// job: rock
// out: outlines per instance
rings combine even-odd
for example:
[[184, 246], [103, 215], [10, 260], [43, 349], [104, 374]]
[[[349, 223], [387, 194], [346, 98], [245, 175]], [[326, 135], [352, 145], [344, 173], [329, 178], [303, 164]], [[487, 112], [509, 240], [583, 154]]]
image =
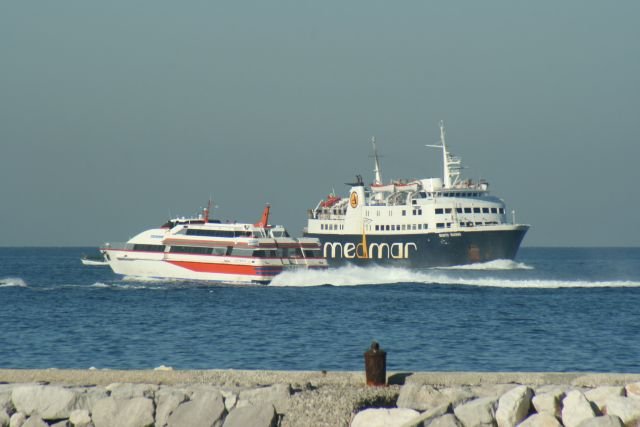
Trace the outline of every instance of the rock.
[[57, 386], [31, 385], [15, 387], [12, 392], [12, 400], [16, 410], [24, 413], [28, 416], [36, 413], [45, 420], [58, 420], [68, 418], [70, 413], [75, 407], [77, 399], [77, 393], [65, 388]]
[[498, 427], [512, 427], [516, 425], [526, 418], [529, 413], [529, 409], [531, 405], [531, 399], [533, 395], [533, 389], [523, 385], [514, 388], [502, 395], [499, 400], [497, 410], [495, 416]]
[[96, 402], [102, 399], [109, 397], [108, 392], [103, 388], [90, 387], [90, 388], [83, 387], [81, 388], [77, 388], [71, 389], [77, 393], [77, 399], [74, 408], [82, 410], [87, 410], [91, 413]]
[[69, 422], [75, 427], [88, 427], [93, 426], [89, 411], [85, 409], [79, 409], [71, 412], [69, 418]]
[[117, 399], [112, 397], [108, 397], [95, 403], [92, 415], [92, 419], [95, 427], [131, 427], [152, 426], [154, 423], [154, 406], [152, 400], [144, 397], [137, 397], [130, 399]]
[[579, 427], [625, 427], [622, 421], [618, 416], [604, 415], [606, 416], [601, 416], [590, 419], [583, 422], [579, 424]]
[[549, 391], [538, 393], [532, 398], [532, 403], [537, 413], [541, 414], [545, 413], [560, 419], [562, 415], [561, 412], [561, 402], [565, 396], [564, 390], [560, 389], [551, 389]]
[[130, 399], [138, 397], [143, 397], [153, 399], [155, 393], [159, 388], [159, 386], [154, 384], [143, 384], [121, 383], [112, 383], [104, 388], [110, 393], [110, 397], [118, 399]]
[[400, 408], [408, 408], [423, 411], [450, 404], [456, 405], [473, 399], [477, 397], [476, 395], [467, 389], [459, 388], [448, 388], [439, 390], [430, 385], [423, 385], [415, 383], [408, 383], [401, 388], [396, 405]]
[[620, 386], [602, 386], [587, 391], [584, 393], [586, 398], [597, 406], [602, 413], [606, 400], [612, 397], [617, 397], [625, 395], [625, 389]]
[[640, 382], [635, 383], [628, 384], [625, 388], [627, 398], [628, 397], [640, 398]]
[[434, 420], [450, 412], [452, 408], [450, 404], [445, 404], [429, 410], [421, 414], [416, 418], [402, 426], [405, 427], [411, 427], [422, 426], [427, 425]]
[[183, 391], [172, 388], [161, 388], [156, 394], [156, 398], [155, 427], [165, 427], [170, 416], [180, 404], [188, 400], [187, 396]]
[[14, 408], [11, 397], [12, 392], [11, 389], [5, 389], [7, 390], [0, 391], [0, 411], [4, 410], [8, 414], [14, 412]]
[[518, 427], [562, 427], [562, 425], [557, 418], [553, 416], [548, 413], [536, 413], [526, 418], [523, 422], [518, 425]]
[[476, 399], [458, 406], [454, 408], [454, 413], [465, 427], [472, 427], [495, 426], [495, 411], [497, 402], [495, 398], [488, 397]]
[[357, 413], [351, 422], [350, 427], [399, 427], [420, 415], [418, 411], [406, 408], [370, 408]]
[[183, 403], [178, 406], [169, 417], [167, 424], [170, 427], [181, 427], [185, 426], [196, 427], [220, 427], [222, 424], [222, 420], [226, 412], [221, 392], [211, 392], [204, 392], [194, 393], [191, 400]]
[[635, 426], [640, 424], [640, 399], [629, 397], [610, 397], [605, 403], [603, 411], [606, 415], [613, 415], [617, 416], [621, 419], [625, 426]]
[[568, 392], [562, 403], [563, 404], [563, 408], [561, 412], [562, 416], [562, 421], [565, 427], [577, 427], [582, 422], [591, 418], [595, 418], [596, 415], [590, 403], [581, 391], [577, 390], [573, 390]]
[[426, 427], [463, 427], [459, 420], [458, 420], [454, 414], [446, 414], [439, 417], [428, 423], [423, 424]]
[[70, 420], [63, 420], [51, 425], [49, 426], [51, 427], [75, 427], [68, 421]]
[[10, 418], [9, 427], [22, 427], [25, 422], [26, 422], [27, 418], [26, 414], [25, 414], [21, 412], [15, 412]]
[[224, 422], [223, 427], [274, 427], [277, 425], [278, 417], [273, 405], [269, 403], [258, 405], [251, 405], [235, 409], [228, 414]]
[[40, 416], [36, 414], [29, 417], [22, 426], [23, 427], [49, 427], [49, 426]]
[[0, 427], [9, 427], [10, 417], [5, 409], [0, 409]]
[[273, 384], [275, 385], [252, 389], [244, 390], [239, 393], [236, 407], [239, 407], [251, 405], [258, 405], [264, 403], [271, 403], [276, 407], [276, 411], [282, 411], [283, 402], [289, 399], [292, 393], [291, 385], [287, 384]]

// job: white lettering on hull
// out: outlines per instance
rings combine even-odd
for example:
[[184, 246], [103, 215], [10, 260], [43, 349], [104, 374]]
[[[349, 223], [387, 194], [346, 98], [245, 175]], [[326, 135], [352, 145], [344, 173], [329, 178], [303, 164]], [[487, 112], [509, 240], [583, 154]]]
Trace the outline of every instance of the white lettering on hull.
[[365, 253], [362, 243], [354, 244], [356, 243], [325, 242], [323, 249], [323, 254], [325, 258], [368, 259], [381, 259], [385, 258], [392, 259], [408, 259], [410, 255], [410, 250], [417, 251], [417, 244], [413, 242], [400, 243], [400, 242], [390, 244], [386, 243], [370, 243]]

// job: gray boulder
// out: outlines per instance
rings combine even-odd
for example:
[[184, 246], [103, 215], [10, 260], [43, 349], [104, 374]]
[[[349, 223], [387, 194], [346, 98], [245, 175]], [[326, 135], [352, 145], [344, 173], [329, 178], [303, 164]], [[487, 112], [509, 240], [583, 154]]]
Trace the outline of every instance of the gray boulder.
[[265, 403], [272, 403], [278, 412], [283, 412], [284, 404], [290, 397], [292, 393], [291, 385], [287, 384], [275, 384], [271, 386], [250, 389], [241, 391], [238, 395], [238, 399], [236, 405], [237, 408], [244, 406], [255, 405], [259, 405]]
[[22, 427], [25, 422], [26, 422], [27, 418], [26, 414], [25, 414], [21, 412], [15, 412], [10, 418], [9, 427]]
[[250, 405], [234, 409], [228, 414], [224, 422], [223, 427], [274, 427], [277, 425], [278, 417], [273, 405], [269, 403], [258, 405]]
[[492, 427], [496, 425], [495, 412], [497, 404], [497, 399], [490, 397], [476, 399], [458, 406], [454, 408], [454, 414], [462, 423], [466, 427], [481, 427], [490, 426]]
[[565, 396], [564, 390], [557, 388], [555, 389], [547, 389], [543, 392], [536, 392], [536, 395], [532, 399], [532, 403], [537, 413], [541, 414], [545, 413], [560, 419], [562, 415], [561, 412], [562, 408], [561, 403]]
[[562, 427], [562, 425], [557, 418], [547, 413], [536, 413], [526, 418], [523, 422], [518, 425], [518, 427]]
[[194, 393], [191, 400], [180, 404], [169, 417], [167, 422], [167, 426], [172, 427], [181, 427], [185, 426], [196, 427], [218, 427], [222, 426], [222, 421], [226, 412], [222, 395], [219, 391], [212, 391], [208, 392], [202, 392]]
[[420, 411], [426, 411], [438, 407], [451, 404], [456, 405], [473, 399], [478, 396], [466, 388], [447, 388], [439, 390], [430, 385], [419, 384], [415, 383], [406, 383], [401, 389], [396, 403], [397, 407], [414, 409]]
[[154, 423], [154, 406], [152, 400], [144, 397], [138, 397], [130, 399], [117, 399], [112, 397], [108, 397], [95, 403], [92, 415], [92, 419], [95, 427], [135, 427], [152, 426]]
[[0, 427], [9, 427], [10, 417], [9, 415], [5, 409], [0, 409]]
[[502, 395], [499, 400], [497, 410], [495, 416], [498, 427], [513, 427], [519, 423], [527, 417], [531, 404], [531, 399], [533, 395], [533, 389], [523, 385], [514, 388]]
[[601, 416], [590, 419], [583, 422], [579, 424], [579, 427], [625, 427], [622, 421], [618, 416], [604, 415], [606, 416]]
[[450, 404], [445, 404], [429, 410], [422, 413], [417, 418], [413, 419], [402, 426], [403, 427], [419, 427], [428, 425], [434, 420], [442, 416], [451, 412], [452, 408]]
[[69, 418], [69, 422], [75, 427], [89, 427], [93, 426], [92, 419], [91, 419], [89, 411], [85, 409], [78, 409], [71, 412]]
[[0, 411], [5, 410], [8, 414], [13, 412], [14, 408], [11, 397], [12, 393], [11, 389], [8, 389], [0, 391]]
[[586, 398], [593, 403], [602, 411], [604, 407], [607, 400], [612, 397], [619, 397], [625, 395], [625, 389], [620, 386], [602, 386], [587, 391], [584, 393]]
[[640, 398], [640, 382], [637, 382], [629, 384], [625, 387], [626, 396], [629, 397], [633, 397]]
[[77, 393], [68, 389], [57, 386], [31, 385], [15, 387], [12, 392], [12, 401], [17, 411], [22, 412], [29, 416], [33, 414], [37, 414], [45, 420], [58, 420], [68, 418], [70, 413], [75, 407], [77, 397]]
[[169, 417], [180, 404], [188, 400], [188, 396], [182, 391], [177, 389], [164, 387], [156, 392], [156, 396], [155, 427], [164, 427], [167, 425]]
[[28, 418], [22, 426], [23, 427], [49, 427], [49, 426], [39, 415], [35, 414]]
[[561, 412], [562, 416], [562, 421], [565, 427], [576, 427], [583, 421], [597, 417], [590, 403], [581, 391], [577, 390], [570, 390], [562, 401], [563, 407]]
[[459, 420], [458, 420], [454, 414], [445, 414], [427, 423], [423, 424], [426, 427], [463, 427]]
[[109, 396], [117, 399], [130, 399], [138, 397], [144, 397], [153, 399], [155, 392], [159, 389], [159, 385], [152, 384], [119, 383], [118, 383], [113, 383], [106, 386], [105, 389], [110, 393]]
[[74, 388], [70, 390], [77, 392], [77, 399], [74, 408], [76, 409], [89, 411], [91, 413], [96, 402], [105, 398], [110, 397], [108, 393], [104, 388], [88, 387], [90, 388], [83, 387], [79, 388]]
[[350, 427], [400, 427], [418, 416], [420, 412], [406, 408], [370, 408], [357, 413], [351, 422]]
[[603, 411], [606, 415], [613, 415], [617, 416], [621, 419], [625, 426], [635, 426], [640, 425], [640, 399], [629, 397], [611, 397], [606, 402]]
[[70, 420], [63, 420], [51, 425], [49, 426], [51, 427], [75, 427], [68, 421]]

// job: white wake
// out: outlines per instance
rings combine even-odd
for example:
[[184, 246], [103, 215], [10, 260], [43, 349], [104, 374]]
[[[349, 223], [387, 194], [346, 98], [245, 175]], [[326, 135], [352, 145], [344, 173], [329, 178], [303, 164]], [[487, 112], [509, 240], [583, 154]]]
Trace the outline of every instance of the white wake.
[[28, 287], [26, 283], [23, 279], [19, 278], [11, 277], [6, 277], [8, 278], [4, 278], [0, 279], [0, 287]]

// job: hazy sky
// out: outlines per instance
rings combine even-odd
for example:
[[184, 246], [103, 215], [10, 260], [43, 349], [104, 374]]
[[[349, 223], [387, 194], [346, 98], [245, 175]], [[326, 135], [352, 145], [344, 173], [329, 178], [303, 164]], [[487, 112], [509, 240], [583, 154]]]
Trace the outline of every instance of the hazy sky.
[[438, 120], [445, 120], [448, 144], [466, 165], [465, 176], [490, 180], [492, 192], [517, 211], [517, 221], [533, 225], [523, 244], [529, 246], [639, 246], [640, 76], [640, 3], [636, 1], [377, 1], [373, 0], [273, 1], [5, 1], [0, 8], [0, 245], [98, 245], [106, 241], [124, 241], [143, 229], [162, 224], [170, 216], [194, 214], [212, 195], [218, 207], [215, 217], [256, 222], [265, 203], [272, 203], [272, 220], [299, 234], [306, 221], [306, 211], [333, 189], [342, 194], [358, 172], [369, 182], [373, 179], [370, 138], [376, 135], [384, 179], [441, 176], [441, 153], [423, 146], [438, 141]]

